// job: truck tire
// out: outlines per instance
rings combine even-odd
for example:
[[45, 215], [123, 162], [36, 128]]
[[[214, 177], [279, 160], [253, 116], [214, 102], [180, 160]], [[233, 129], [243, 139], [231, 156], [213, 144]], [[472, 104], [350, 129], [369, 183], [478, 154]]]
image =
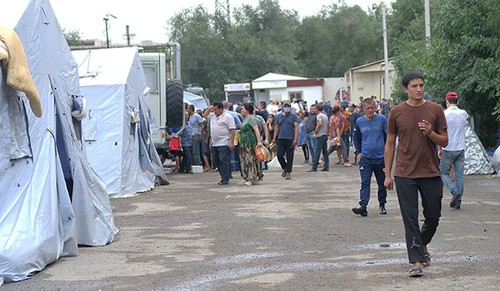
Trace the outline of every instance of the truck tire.
[[168, 80], [166, 87], [166, 109], [167, 113], [166, 118], [166, 126], [169, 128], [179, 128], [183, 126], [184, 116], [183, 86], [181, 80]]

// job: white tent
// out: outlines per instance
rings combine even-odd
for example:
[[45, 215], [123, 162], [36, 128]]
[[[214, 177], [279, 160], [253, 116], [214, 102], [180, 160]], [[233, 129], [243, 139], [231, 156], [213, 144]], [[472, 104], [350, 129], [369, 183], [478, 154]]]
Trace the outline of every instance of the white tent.
[[138, 192], [148, 191], [154, 187], [157, 175], [166, 180], [162, 165], [151, 138], [150, 121], [151, 114], [147, 104], [148, 90], [143, 70], [136, 47], [107, 49], [73, 51], [73, 55], [79, 66], [80, 80], [80, 87], [82, 94], [87, 100], [88, 115], [83, 121], [83, 133], [86, 151], [90, 164], [105, 182], [108, 194], [114, 197], [125, 197], [134, 195]]
[[183, 93], [183, 98], [185, 103], [194, 105], [195, 109], [205, 110], [208, 106], [205, 99], [201, 96], [185, 91]]
[[78, 81], [77, 68], [61, 29], [48, 0], [32, 0], [14, 29], [23, 45], [32, 76], [41, 98], [42, 114], [38, 119], [31, 110], [25, 94], [8, 86], [6, 82], [7, 70], [2, 67], [0, 74], [0, 186], [1, 193], [0, 198], [0, 281], [11, 282], [25, 279], [35, 272], [39, 271], [62, 256], [73, 256], [78, 254], [77, 244], [96, 246], [106, 244], [113, 240], [117, 230], [114, 225], [111, 208], [104, 184], [91, 169], [85, 159], [84, 152], [73, 123], [79, 124], [72, 117], [73, 97], [78, 94]]

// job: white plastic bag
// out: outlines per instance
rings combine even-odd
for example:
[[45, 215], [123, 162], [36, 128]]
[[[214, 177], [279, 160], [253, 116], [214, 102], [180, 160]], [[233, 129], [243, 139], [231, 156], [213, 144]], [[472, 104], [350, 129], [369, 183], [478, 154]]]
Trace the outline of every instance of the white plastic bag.
[[277, 158], [278, 157], [274, 157], [268, 164], [268, 167], [276, 167], [281, 168], [281, 166]]

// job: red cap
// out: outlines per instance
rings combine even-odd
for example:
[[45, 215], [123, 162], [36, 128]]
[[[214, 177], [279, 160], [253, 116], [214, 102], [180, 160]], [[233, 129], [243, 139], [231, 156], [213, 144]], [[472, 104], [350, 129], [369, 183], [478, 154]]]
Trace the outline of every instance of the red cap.
[[450, 99], [451, 98], [457, 98], [458, 100], [458, 94], [455, 92], [448, 92], [446, 95], [446, 100]]

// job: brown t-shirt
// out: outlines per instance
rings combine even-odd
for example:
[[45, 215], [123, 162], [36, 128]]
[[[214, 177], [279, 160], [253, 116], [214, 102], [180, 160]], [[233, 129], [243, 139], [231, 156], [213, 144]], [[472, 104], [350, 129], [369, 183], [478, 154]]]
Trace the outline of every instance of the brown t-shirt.
[[439, 164], [436, 152], [436, 144], [426, 135], [424, 135], [418, 126], [418, 122], [425, 120], [429, 121], [433, 127], [433, 131], [446, 130], [447, 126], [443, 108], [438, 104], [427, 101], [423, 105], [416, 107], [412, 107], [405, 102], [394, 107], [390, 112], [387, 131], [398, 136], [398, 144], [394, 176], [406, 178], [423, 178], [436, 177], [440, 176]]

